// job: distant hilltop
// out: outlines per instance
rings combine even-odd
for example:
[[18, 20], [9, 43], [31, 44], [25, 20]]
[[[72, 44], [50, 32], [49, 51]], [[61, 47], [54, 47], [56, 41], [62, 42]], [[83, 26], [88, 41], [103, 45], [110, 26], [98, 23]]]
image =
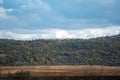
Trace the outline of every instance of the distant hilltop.
[[0, 65], [3, 66], [17, 66], [26, 65], [24, 66], [31, 65], [99, 65], [116, 66], [120, 66], [120, 34], [118, 35], [102, 37], [87, 39], [42, 39], [26, 41], [18, 40], [0, 39]]

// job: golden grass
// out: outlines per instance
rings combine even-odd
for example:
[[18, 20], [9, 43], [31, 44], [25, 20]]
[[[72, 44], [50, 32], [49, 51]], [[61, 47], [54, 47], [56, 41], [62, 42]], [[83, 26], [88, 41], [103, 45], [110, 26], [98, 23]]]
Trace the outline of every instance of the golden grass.
[[120, 76], [120, 67], [106, 66], [1, 66], [0, 69], [0, 75], [3, 75], [14, 74], [18, 72], [30, 72], [30, 75], [34, 77], [41, 76]]

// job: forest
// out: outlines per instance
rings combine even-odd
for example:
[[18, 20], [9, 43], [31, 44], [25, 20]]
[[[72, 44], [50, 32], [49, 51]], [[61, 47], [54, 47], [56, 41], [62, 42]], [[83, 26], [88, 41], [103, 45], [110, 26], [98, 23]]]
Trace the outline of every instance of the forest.
[[4, 39], [0, 39], [0, 66], [27, 66], [46, 65], [95, 65], [114, 66], [120, 66], [120, 34], [118, 35], [102, 37], [87, 39], [46, 39], [28, 40], [23, 40], [25, 41], [20, 40]]

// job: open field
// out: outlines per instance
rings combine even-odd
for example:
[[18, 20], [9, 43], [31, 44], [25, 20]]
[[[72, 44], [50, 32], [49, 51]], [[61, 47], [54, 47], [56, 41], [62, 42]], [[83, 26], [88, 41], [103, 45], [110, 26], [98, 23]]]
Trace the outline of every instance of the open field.
[[14, 74], [18, 72], [29, 72], [32, 77], [45, 76], [120, 76], [120, 67], [100, 66], [1, 66], [0, 69], [0, 75], [4, 76], [10, 74]]

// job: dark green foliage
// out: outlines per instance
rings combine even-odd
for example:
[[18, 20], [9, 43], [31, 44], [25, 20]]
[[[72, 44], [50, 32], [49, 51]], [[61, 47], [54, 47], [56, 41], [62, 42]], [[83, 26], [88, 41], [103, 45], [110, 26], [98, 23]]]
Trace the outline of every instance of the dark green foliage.
[[27, 72], [18, 72], [14, 74], [10, 74], [7, 78], [2, 79], [2, 80], [6, 79], [4, 80], [120, 80], [120, 76], [56, 76], [52, 77], [48, 76], [34, 77], [33, 77]]
[[120, 80], [120, 76], [44, 76], [34, 77], [30, 75], [30, 72], [17, 72], [14, 74], [9, 74], [8, 76], [4, 77], [0, 77], [1, 80]]
[[22, 71], [21, 72], [17, 72], [14, 74], [9, 73], [7, 77], [6, 78], [6, 79], [17, 80], [31, 80], [31, 77], [30, 72], [26, 72]]
[[42, 40], [25, 41], [11, 40], [4, 39], [0, 39], [0, 65], [21, 65], [103, 65], [116, 66], [120, 66], [120, 35], [115, 35], [117, 36], [105, 37], [90, 39], [61, 39], [52, 40], [50, 39], [46, 40], [40, 39]]
[[68, 76], [64, 76], [60, 77], [43, 77], [33, 78], [29, 80], [119, 80], [120, 78], [119, 76], [80, 76], [82, 77], [76, 76], [72, 76], [74, 77]]

